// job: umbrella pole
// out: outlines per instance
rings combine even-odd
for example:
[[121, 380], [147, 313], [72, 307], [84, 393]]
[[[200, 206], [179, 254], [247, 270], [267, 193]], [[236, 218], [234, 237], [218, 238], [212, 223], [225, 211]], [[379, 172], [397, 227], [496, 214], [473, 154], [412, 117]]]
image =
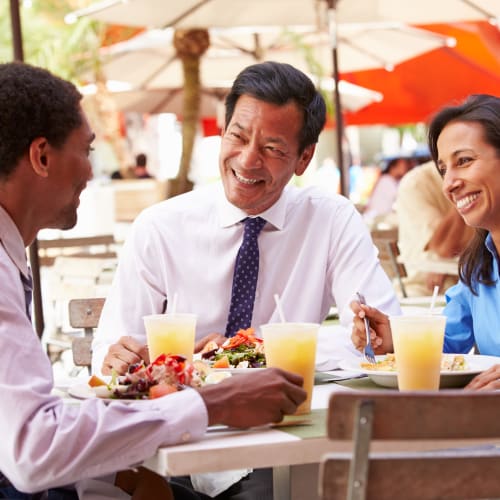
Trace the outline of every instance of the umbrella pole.
[[[33, 277], [33, 301], [35, 321], [35, 328], [38, 335], [41, 339], [43, 333], [44, 327], [43, 308], [42, 304], [41, 285], [38, 249], [38, 242], [36, 238], [29, 248], [30, 263]], [[22, 34], [20, 12], [18, 0], [10, 0], [10, 8], [11, 26], [13, 43], [14, 61], [24, 61]]]
[[336, 12], [336, 6], [337, 0], [328, 0], [328, 8], [329, 30], [331, 41], [333, 65], [334, 91], [334, 100], [336, 131], [336, 154], [337, 164], [340, 175], [340, 193], [349, 198], [349, 166], [345, 164], [343, 150], [343, 122], [339, 88], [338, 51]]
[[19, 4], [19, 0], [10, 0], [10, 6], [11, 26], [13, 43], [14, 59], [16, 61], [24, 61], [23, 47], [21, 25]]

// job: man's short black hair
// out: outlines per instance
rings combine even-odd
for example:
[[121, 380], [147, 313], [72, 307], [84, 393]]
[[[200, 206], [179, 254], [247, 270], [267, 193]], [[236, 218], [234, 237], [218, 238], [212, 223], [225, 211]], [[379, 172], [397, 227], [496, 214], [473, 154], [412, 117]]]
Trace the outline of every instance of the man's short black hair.
[[77, 129], [82, 123], [82, 116], [80, 110], [81, 95], [73, 84], [62, 79], [41, 68], [18, 62], [0, 64], [0, 178], [7, 178], [15, 168], [20, 158], [27, 152], [32, 141], [38, 137], [45, 137], [52, 146], [59, 147], [64, 143], [73, 130]]
[[267, 61], [247, 67], [237, 76], [225, 101], [226, 107], [225, 119], [226, 127], [230, 123], [238, 98], [243, 95], [248, 95], [257, 99], [281, 106], [292, 101], [296, 103], [303, 112], [303, 122], [299, 139], [299, 153], [302, 153], [307, 146], [317, 143], [319, 135], [324, 126], [326, 119], [326, 107], [324, 99], [314, 85], [310, 78], [301, 71], [288, 64]]

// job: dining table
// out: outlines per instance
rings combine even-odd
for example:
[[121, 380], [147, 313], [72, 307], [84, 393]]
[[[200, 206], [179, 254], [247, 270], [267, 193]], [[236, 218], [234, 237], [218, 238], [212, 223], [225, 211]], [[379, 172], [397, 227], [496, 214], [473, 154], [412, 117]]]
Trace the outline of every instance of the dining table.
[[[318, 487], [319, 481], [319, 465], [324, 454], [333, 451], [348, 452], [352, 450], [352, 441], [333, 441], [328, 438], [326, 428], [327, 411], [330, 395], [337, 391], [350, 391], [371, 389], [389, 391], [394, 389], [378, 386], [369, 378], [356, 373], [333, 370], [334, 371], [317, 373], [313, 393], [311, 414], [296, 416], [288, 416], [279, 424], [246, 429], [229, 428], [224, 426], [209, 427], [204, 437], [199, 441], [170, 446], [160, 447], [154, 455], [141, 464], [163, 476], [178, 476], [228, 471], [239, 469], [273, 468], [273, 480], [274, 500], [319, 499]], [[458, 446], [470, 446], [470, 441], [457, 441], [407, 442], [395, 441], [389, 445], [385, 444], [383, 451], [422, 450], [442, 449]], [[373, 451], [379, 451], [377, 444], [373, 442]]]
[[[393, 384], [375, 383], [376, 377], [366, 375], [366, 371], [352, 369], [362, 358], [355, 360], [344, 360], [341, 368], [329, 371], [316, 372], [311, 413], [305, 415], [287, 416], [280, 423], [245, 429], [232, 428], [221, 425], [210, 426], [201, 440], [157, 448], [155, 453], [141, 464], [145, 467], [165, 477], [222, 473], [246, 469], [273, 468], [273, 500], [319, 500], [319, 470], [322, 459], [327, 452], [352, 452], [352, 441], [330, 440], [327, 435], [327, 415], [330, 396], [339, 391], [398, 391]], [[371, 450], [385, 452], [434, 450], [476, 446], [500, 446], [500, 442], [495, 444], [485, 440], [434, 440], [430, 441], [395, 441], [388, 443], [371, 442]], [[71, 388], [86, 386], [86, 380], [83, 376], [76, 385], [74, 379], [60, 379], [53, 392], [62, 397], [67, 404], [78, 404], [89, 395], [76, 395]], [[470, 365], [477, 358], [476, 365], [478, 370], [485, 369], [499, 360], [491, 356], [470, 355]]]

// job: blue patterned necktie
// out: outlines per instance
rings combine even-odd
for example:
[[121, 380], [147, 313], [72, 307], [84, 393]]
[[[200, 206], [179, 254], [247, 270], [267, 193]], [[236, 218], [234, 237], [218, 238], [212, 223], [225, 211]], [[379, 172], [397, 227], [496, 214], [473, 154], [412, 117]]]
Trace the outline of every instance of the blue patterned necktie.
[[242, 328], [249, 328], [251, 325], [259, 265], [259, 251], [257, 237], [267, 221], [259, 217], [254, 218], [246, 218], [244, 221], [245, 226], [244, 231], [243, 240], [237, 255], [233, 278], [231, 300], [225, 336], [230, 337], [234, 336], [237, 331]]
[[31, 304], [32, 300], [33, 282], [32, 277], [31, 270], [32, 269], [28, 268], [28, 277], [25, 277], [21, 272], [20, 275], [23, 286], [25, 295], [26, 313], [31, 322]]

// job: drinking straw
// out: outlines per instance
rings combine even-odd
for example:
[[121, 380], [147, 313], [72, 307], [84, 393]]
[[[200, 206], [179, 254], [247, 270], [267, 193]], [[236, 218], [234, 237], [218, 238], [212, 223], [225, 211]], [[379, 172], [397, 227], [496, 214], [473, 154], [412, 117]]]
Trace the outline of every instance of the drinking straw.
[[439, 289], [439, 286], [437, 285], [435, 286], [434, 287], [433, 294], [431, 299], [430, 308], [430, 313], [433, 313], [435, 304]]
[[281, 304], [279, 295], [278, 294], [274, 294], [274, 298], [277, 308], [278, 312], [281, 322], [285, 322], [286, 321], [284, 315]]
[[178, 293], [176, 292], [175, 291], [173, 298], [171, 310], [170, 312], [173, 314], [177, 313], [176, 312], [177, 302], [178, 297]]

